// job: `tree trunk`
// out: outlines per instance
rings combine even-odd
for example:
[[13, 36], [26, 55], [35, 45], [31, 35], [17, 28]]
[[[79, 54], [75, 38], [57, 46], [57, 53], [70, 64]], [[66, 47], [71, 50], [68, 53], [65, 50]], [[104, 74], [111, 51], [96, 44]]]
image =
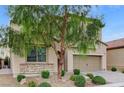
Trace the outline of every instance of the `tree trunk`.
[[64, 54], [65, 54], [64, 51], [61, 51], [60, 54], [60, 59], [58, 59], [58, 79], [62, 79], [61, 75], [62, 69], [64, 62], [65, 57]]
[[58, 62], [59, 60], [58, 65], [58, 79], [59, 79], [63, 78], [61, 77], [62, 67], [64, 63], [65, 55], [65, 43], [64, 38], [66, 30], [67, 22], [67, 6], [65, 6], [65, 13], [64, 17], [63, 24], [60, 36], [61, 38], [61, 39], [60, 43], [61, 42], [60, 48], [60, 52], [58, 53], [60, 58], [59, 58]]
[[61, 74], [62, 69], [62, 65], [59, 61], [58, 64], [58, 79], [62, 79]]

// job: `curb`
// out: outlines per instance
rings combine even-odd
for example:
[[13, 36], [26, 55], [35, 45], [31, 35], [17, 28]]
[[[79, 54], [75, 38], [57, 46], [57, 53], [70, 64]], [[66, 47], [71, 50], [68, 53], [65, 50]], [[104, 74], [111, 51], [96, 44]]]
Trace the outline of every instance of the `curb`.
[[124, 82], [118, 82], [120, 83], [115, 83], [103, 85], [97, 86], [100, 87], [124, 87]]

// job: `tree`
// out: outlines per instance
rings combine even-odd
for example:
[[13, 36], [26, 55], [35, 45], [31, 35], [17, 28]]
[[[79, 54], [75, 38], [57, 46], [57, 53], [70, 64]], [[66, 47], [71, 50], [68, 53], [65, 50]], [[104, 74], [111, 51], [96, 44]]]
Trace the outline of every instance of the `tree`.
[[24, 55], [31, 49], [31, 44], [35, 44], [35, 46], [40, 47], [38, 46], [52, 47], [54, 50], [58, 59], [58, 78], [61, 79], [61, 75], [62, 67], [64, 63], [65, 53], [67, 48], [74, 47], [79, 51], [86, 53], [86, 52], [90, 50], [94, 50], [98, 40], [99, 40], [99, 35], [102, 27], [104, 26], [100, 19], [96, 18], [92, 18], [89, 14], [91, 7], [92, 6], [10, 6], [9, 9], [9, 13], [11, 20], [11, 24], [16, 24], [20, 27], [20, 31], [19, 32], [17, 31], [11, 32], [10, 37], [10, 45], [14, 52], [18, 54], [23, 56]]
[[7, 46], [9, 42], [9, 41], [8, 35], [9, 29], [6, 25], [5, 27], [1, 26], [0, 29], [0, 47], [7, 47]]

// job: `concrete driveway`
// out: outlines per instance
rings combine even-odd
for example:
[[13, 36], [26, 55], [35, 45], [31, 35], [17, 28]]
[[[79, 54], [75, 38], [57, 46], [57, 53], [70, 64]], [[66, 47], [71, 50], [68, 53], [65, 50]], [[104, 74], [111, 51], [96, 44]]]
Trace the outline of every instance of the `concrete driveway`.
[[[115, 83], [124, 82], [124, 74], [120, 72], [116, 72], [106, 71], [94, 71], [96, 72], [91, 72], [96, 76], [100, 76], [104, 77], [107, 81], [109, 83]], [[85, 74], [84, 72], [83, 74]]]

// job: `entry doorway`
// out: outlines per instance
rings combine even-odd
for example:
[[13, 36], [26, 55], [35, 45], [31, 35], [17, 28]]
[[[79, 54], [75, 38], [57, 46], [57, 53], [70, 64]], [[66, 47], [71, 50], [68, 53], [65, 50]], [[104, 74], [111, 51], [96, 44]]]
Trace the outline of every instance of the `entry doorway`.
[[0, 69], [10, 69], [11, 67], [10, 59], [8, 58], [4, 58], [6, 59], [0, 59]]
[[0, 59], [0, 75], [3, 74], [12, 74], [11, 66], [10, 61], [6, 61], [5, 59]]

